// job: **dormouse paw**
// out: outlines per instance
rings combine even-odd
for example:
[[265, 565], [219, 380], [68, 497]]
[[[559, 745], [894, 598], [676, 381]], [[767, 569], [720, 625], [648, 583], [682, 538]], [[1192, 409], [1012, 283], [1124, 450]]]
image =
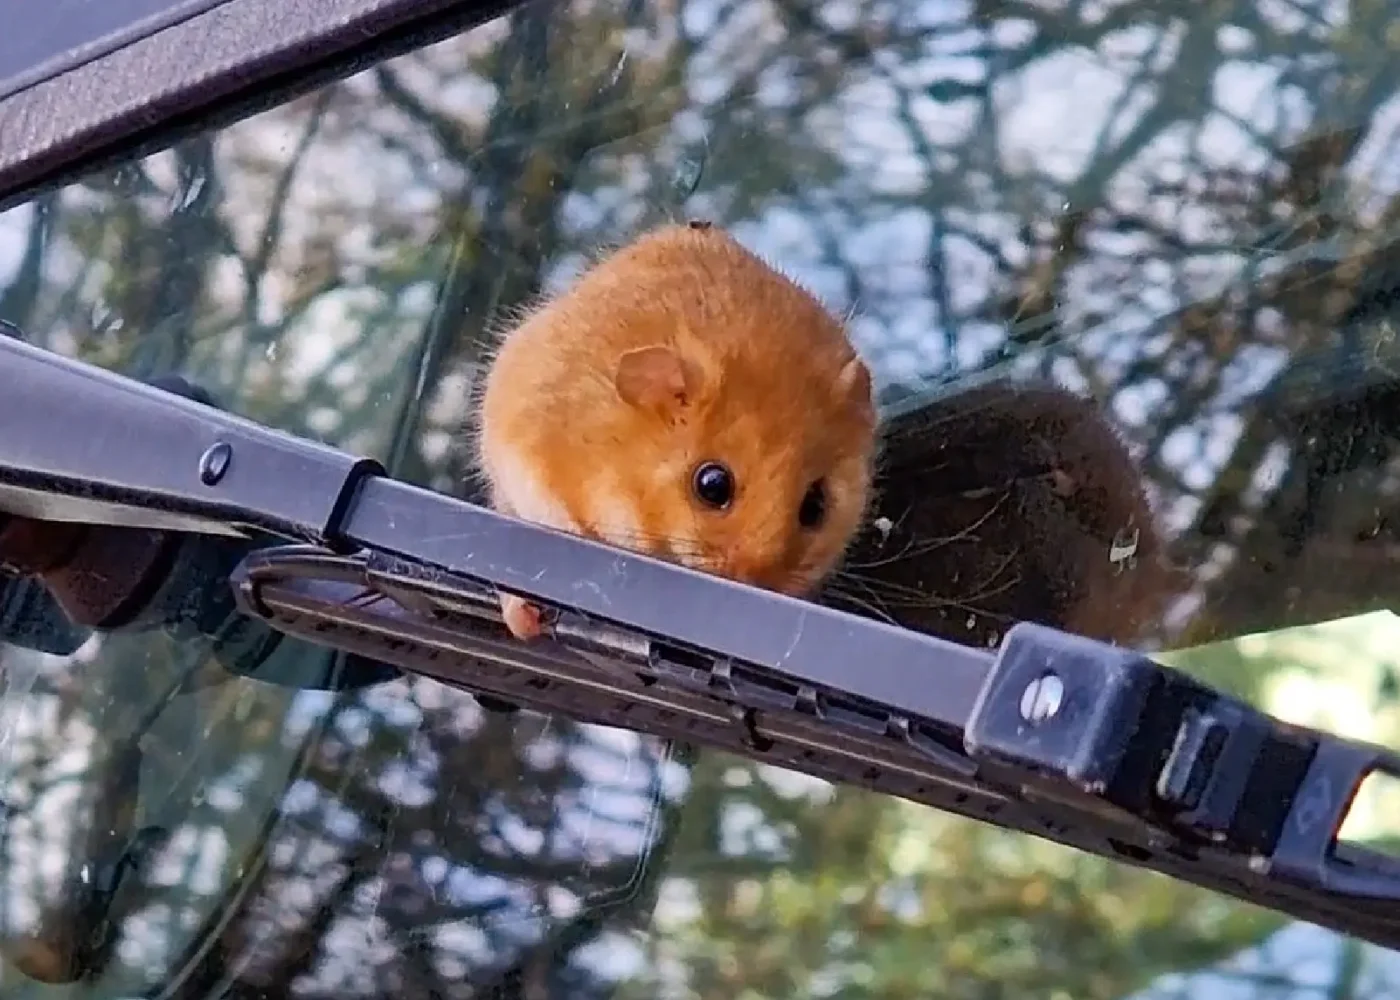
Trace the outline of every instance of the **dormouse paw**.
[[542, 615], [538, 607], [515, 595], [500, 594], [500, 602], [504, 622], [507, 628], [515, 638], [525, 641], [536, 639], [543, 634]]

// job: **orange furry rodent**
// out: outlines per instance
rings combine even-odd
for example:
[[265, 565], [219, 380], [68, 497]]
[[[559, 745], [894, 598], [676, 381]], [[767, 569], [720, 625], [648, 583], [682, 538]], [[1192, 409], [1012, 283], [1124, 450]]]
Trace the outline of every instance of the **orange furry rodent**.
[[[837, 320], [814, 297], [716, 227], [695, 222], [654, 229], [595, 264], [568, 291], [531, 311], [503, 337], [480, 385], [476, 409], [476, 459], [491, 507], [509, 515], [786, 594], [810, 595], [838, 564], [869, 506], [877, 437], [871, 376]], [[538, 610], [517, 597], [502, 596], [503, 617], [512, 635], [526, 640], [542, 633]]]

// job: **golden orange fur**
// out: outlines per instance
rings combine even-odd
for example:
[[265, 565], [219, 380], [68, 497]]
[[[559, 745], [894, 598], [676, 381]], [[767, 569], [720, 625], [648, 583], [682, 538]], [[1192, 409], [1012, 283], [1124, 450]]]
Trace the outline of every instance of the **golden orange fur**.
[[[807, 596], [835, 568], [858, 529], [869, 503], [876, 447], [876, 421], [870, 376], [839, 323], [814, 297], [717, 228], [694, 222], [655, 229], [597, 263], [566, 292], [534, 310], [504, 336], [479, 387], [476, 428], [477, 461], [492, 505], [504, 513], [784, 593]], [[732, 501], [722, 510], [698, 500], [694, 479], [697, 466], [719, 461], [732, 473]], [[521, 601], [503, 600], [508, 627], [523, 639], [539, 633], [538, 617]], [[825, 517], [803, 526], [798, 512], [816, 489]]]

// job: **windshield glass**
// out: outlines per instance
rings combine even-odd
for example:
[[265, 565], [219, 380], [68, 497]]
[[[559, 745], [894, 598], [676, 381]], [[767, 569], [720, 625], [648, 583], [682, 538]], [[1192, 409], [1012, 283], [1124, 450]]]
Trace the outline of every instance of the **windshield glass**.
[[[795, 4], [780, 0], [529, 3], [513, 13], [231, 125], [43, 195], [0, 216], [0, 314], [37, 344], [147, 381], [178, 373], [234, 413], [383, 460], [396, 476], [472, 500], [467, 405], [492, 334], [540, 297], [564, 289], [598, 253], [666, 220], [709, 219], [813, 291], [848, 327], [875, 374], [886, 424], [878, 504], [823, 601], [980, 646], [1027, 618], [1154, 651], [1287, 717], [1400, 746], [1400, 627], [1394, 619], [1400, 356], [1391, 309], [1400, 262], [1392, 236], [1400, 122], [1394, 98], [1392, 6], [1242, 1], [1187, 10], [1146, 3]], [[14, 999], [156, 997], [1074, 998], [1389, 995], [1400, 983], [1394, 956], [1161, 877], [909, 804], [707, 751], [491, 704], [426, 679], [313, 691], [230, 672], [210, 639], [166, 631], [26, 640], [35, 593], [13, 584], [0, 607], [6, 712], [0, 742], [0, 990]], [[123, 810], [143, 846], [98, 930], [83, 891], [112, 877], [81, 849]], [[1354, 836], [1382, 844], [1395, 834], [1400, 800], [1380, 789], [1363, 797]], [[276, 654], [289, 670], [335, 674], [347, 666], [323, 650], [288, 641]], [[105, 940], [106, 961], [75, 970], [75, 935]]]

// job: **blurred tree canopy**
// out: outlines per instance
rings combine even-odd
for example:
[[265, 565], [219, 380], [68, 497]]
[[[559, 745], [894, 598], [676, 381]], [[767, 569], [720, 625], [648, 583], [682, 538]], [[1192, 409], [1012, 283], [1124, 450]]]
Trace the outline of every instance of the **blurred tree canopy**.
[[[1392, 606], [1397, 464], [1393, 459], [1396, 290], [1397, 35], [1391, 6], [1377, 1], [1245, 0], [1189, 5], [1071, 0], [656, 0], [534, 0], [514, 13], [251, 118], [41, 197], [0, 217], [0, 313], [41, 344], [142, 378], [177, 370], [211, 388], [223, 406], [285, 429], [384, 457], [399, 476], [463, 494], [463, 403], [485, 334], [514, 308], [564, 283], [594, 252], [657, 220], [697, 214], [725, 224], [845, 312], [884, 384], [917, 392], [995, 372], [1048, 376], [1097, 400], [1130, 442], [1191, 588], [1158, 639], [1176, 644]], [[41, 987], [0, 962], [0, 985], [10, 997], [524, 998], [1125, 997], [1166, 971], [1201, 968], [1271, 933], [1277, 917], [1160, 878], [896, 801], [565, 719], [487, 713], [466, 695], [416, 680], [338, 696], [295, 694], [232, 678], [175, 698], [145, 738], [139, 812], [172, 832], [125, 898], [113, 964], [88, 984]], [[6, 669], [38, 673], [4, 749], [3, 919], [14, 935], [50, 922], [82, 813], [120, 746], [205, 650], [152, 637], [102, 637], [67, 660], [4, 650]], [[1295, 655], [1230, 645], [1204, 653], [1192, 668], [1256, 697]], [[1259, 982], [1279, 990], [1290, 973], [1274, 968]]]

